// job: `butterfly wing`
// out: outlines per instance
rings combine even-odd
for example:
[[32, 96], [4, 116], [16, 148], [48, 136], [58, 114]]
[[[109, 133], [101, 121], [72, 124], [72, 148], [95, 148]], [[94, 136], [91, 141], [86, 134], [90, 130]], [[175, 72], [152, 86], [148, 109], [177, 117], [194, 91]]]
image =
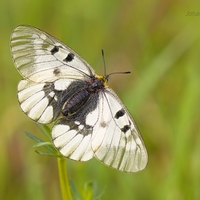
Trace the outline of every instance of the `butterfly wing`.
[[36, 83], [29, 80], [21, 80], [18, 85], [18, 98], [20, 106], [24, 113], [28, 116], [33, 120], [40, 123], [44, 124], [52, 122], [58, 115], [60, 111], [57, 107], [58, 107], [57, 101], [57, 97], [54, 91], [51, 90], [51, 84], [49, 83]]
[[[106, 165], [124, 172], [136, 172], [144, 169], [147, 164], [148, 158], [146, 149], [137, 127], [128, 111], [123, 104], [112, 90], [107, 88], [99, 93], [97, 103], [86, 115], [83, 121], [79, 120], [66, 121], [66, 119], [62, 118], [55, 124], [52, 130], [52, 136], [54, 144], [56, 147], [64, 156], [77, 161], [85, 161], [90, 159], [94, 156]], [[85, 105], [87, 110], [89, 109], [90, 102]]]
[[147, 164], [148, 158], [147, 152], [143, 141], [134, 121], [128, 111], [120, 100], [117, 96], [111, 89], [107, 88], [107, 89], [101, 92], [100, 94], [98, 107], [99, 112], [98, 116], [97, 121], [94, 125], [93, 129], [92, 144], [92, 148], [94, 152], [94, 156], [108, 166], [125, 172], [136, 172], [141, 170], [145, 168]]
[[78, 121], [67, 121], [63, 118], [60, 118], [55, 124], [52, 129], [52, 136], [53, 142], [55, 146], [59, 151], [62, 155], [73, 160], [80, 161], [87, 161], [94, 157], [94, 153], [91, 146], [91, 140], [93, 132], [93, 128], [91, 126], [87, 126], [83, 124]]
[[20, 72], [24, 79], [18, 84], [18, 97], [21, 108], [30, 118], [37, 122], [45, 124], [54, 121], [58, 116], [60, 112], [59, 98], [60, 94], [72, 84], [78, 80], [89, 81], [94, 72], [87, 62], [85, 61], [76, 53], [66, 45], [50, 35], [36, 28], [29, 26], [18, 26], [13, 32], [11, 36], [11, 51], [14, 62], [17, 69]]
[[35, 82], [51, 82], [61, 78], [65, 78], [84, 79], [88, 80], [94, 73], [93, 69], [89, 65], [86, 61], [85, 61], [76, 53], [70, 48], [52, 36], [34, 27], [28, 26], [18, 26], [13, 32], [11, 36], [11, 51], [14, 62], [17, 69], [25, 79], [28, 79]]
[[100, 111], [100, 108], [98, 102], [99, 97], [98, 93], [93, 93], [81, 109], [76, 113], [71, 116], [66, 117], [62, 115], [59, 120], [55, 123], [52, 129], [52, 139], [55, 146], [59, 151], [64, 156], [77, 161], [85, 161], [89, 160], [94, 157], [94, 152], [91, 145], [92, 137], [94, 133], [93, 129], [96, 123], [98, 123], [98, 119]]

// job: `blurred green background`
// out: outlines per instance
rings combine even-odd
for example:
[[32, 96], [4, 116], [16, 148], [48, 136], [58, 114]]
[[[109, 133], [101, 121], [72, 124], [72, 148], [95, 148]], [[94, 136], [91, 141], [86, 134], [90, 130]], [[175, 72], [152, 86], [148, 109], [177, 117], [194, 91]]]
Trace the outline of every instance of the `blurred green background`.
[[19, 107], [16, 95], [17, 84], [21, 77], [13, 65], [9, 47], [11, 31], [20, 24], [28, 24], [39, 28], [49, 33], [70, 46], [92, 65], [99, 75], [103, 74], [103, 63], [100, 49], [105, 49], [105, 56], [108, 73], [116, 71], [132, 71], [131, 75], [114, 76], [110, 79], [109, 84], [121, 98], [132, 114], [141, 132], [149, 154], [149, 163], [145, 170], [134, 174], [127, 174], [109, 168], [94, 160], [84, 163], [67, 160], [67, 165], [69, 176], [80, 192], [83, 190], [85, 182], [95, 181], [97, 185], [95, 197], [100, 195], [103, 200], [115, 199], [136, 200], [171, 200], [200, 199], [200, 1], [195, 0], [191, 1], [166, 0], [160, 1], [102, 0], [97, 1], [87, 0], [83, 1], [45, 0], [18, 0], [12, 1], [0, 0], [0, 44], [1, 48], [0, 59], [0, 131], [1, 135], [0, 142], [0, 199], [56, 200], [61, 198], [57, 168], [57, 163], [55, 158], [39, 155], [35, 153], [33, 148], [34, 142], [24, 134], [25, 129], [41, 138], [41, 133], [35, 124], [22, 113]]

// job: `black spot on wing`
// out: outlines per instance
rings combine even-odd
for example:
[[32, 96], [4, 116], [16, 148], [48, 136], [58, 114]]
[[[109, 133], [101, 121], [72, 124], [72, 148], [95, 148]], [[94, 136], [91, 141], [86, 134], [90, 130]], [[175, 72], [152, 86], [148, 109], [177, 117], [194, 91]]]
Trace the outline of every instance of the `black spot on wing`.
[[53, 72], [54, 75], [58, 76], [60, 73], [60, 72], [59, 68], [55, 68]]
[[125, 111], [122, 109], [120, 110], [115, 114], [115, 118], [117, 119], [121, 117], [125, 114]]
[[50, 51], [52, 55], [53, 55], [59, 51], [59, 47], [58, 46], [54, 46], [52, 50]]
[[124, 133], [126, 133], [130, 128], [130, 126], [129, 125], [125, 125], [122, 129], [121, 127], [121, 131]]
[[63, 61], [67, 62], [71, 62], [74, 58], [75, 55], [73, 53], [69, 53], [65, 59]]

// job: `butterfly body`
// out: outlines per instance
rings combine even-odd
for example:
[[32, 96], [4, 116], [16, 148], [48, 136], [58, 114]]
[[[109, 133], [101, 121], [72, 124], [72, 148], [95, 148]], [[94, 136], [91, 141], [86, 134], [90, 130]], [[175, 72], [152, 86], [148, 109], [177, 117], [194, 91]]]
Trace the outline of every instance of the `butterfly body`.
[[144, 169], [147, 164], [148, 158], [147, 152], [141, 136], [134, 121], [129, 112], [112, 89], [107, 86], [108, 76], [97, 76], [91, 66], [69, 47], [50, 35], [36, 28], [29, 26], [18, 26], [13, 32], [11, 36], [11, 51], [15, 65], [17, 69], [23, 78], [18, 85], [18, 98], [21, 109], [28, 117], [37, 122], [43, 124], [54, 123], [51, 134], [54, 145], [64, 157], [79, 161], [87, 161], [94, 157], [110, 167], [126, 172], [136, 172]]
[[[98, 92], [104, 88], [104, 82], [102, 78], [97, 78], [93, 77], [92, 79], [91, 77], [91, 82], [87, 82], [84, 84], [82, 85], [85, 85], [84, 88], [76, 92], [65, 102], [63, 106], [62, 113], [65, 116], [72, 115], [81, 109], [91, 97], [92, 99], [94, 95], [98, 96]], [[66, 90], [66, 94], [68, 93]]]

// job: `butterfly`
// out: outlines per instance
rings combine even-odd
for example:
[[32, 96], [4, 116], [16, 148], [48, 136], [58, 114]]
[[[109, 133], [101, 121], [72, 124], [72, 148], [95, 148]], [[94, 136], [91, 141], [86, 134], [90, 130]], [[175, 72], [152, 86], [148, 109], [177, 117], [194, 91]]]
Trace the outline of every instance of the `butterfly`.
[[31, 26], [26, 25], [22, 25], [17, 27], [12, 33], [11, 38], [11, 53], [16, 68], [23, 78], [18, 85], [18, 98], [21, 109], [28, 117], [37, 122], [43, 124], [48, 124], [54, 122], [51, 132], [52, 140], [56, 148], [63, 156], [76, 161], [87, 161], [95, 157], [109, 167], [125, 172], [136, 172], [145, 168], [148, 161], [148, 155], [144, 143], [137, 127], [129, 112], [113, 90], [109, 88], [107, 84], [109, 76], [97, 76], [90, 65], [69, 47], [57, 39], [43, 31]]

